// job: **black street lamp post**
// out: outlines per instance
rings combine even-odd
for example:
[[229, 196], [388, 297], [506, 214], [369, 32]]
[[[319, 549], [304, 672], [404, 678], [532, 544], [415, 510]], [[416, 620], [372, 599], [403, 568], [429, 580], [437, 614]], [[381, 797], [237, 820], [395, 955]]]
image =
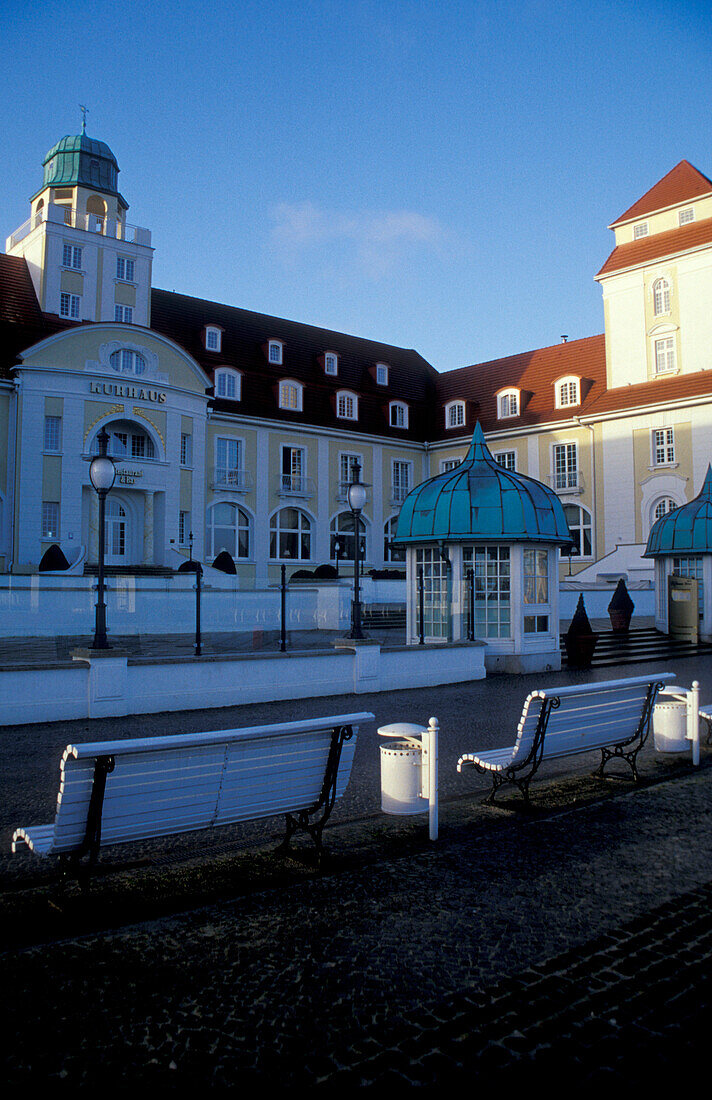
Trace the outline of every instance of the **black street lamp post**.
[[111, 648], [107, 640], [104, 574], [105, 544], [105, 506], [106, 496], [113, 486], [116, 474], [114, 462], [107, 454], [109, 435], [104, 428], [98, 433], [99, 454], [92, 459], [89, 469], [89, 476], [93, 487], [97, 493], [99, 502], [98, 537], [98, 578], [97, 599], [95, 615], [95, 630], [92, 649], [104, 649]]
[[366, 501], [366, 485], [360, 482], [360, 472], [361, 468], [359, 462], [354, 462], [352, 469], [352, 481], [347, 490], [347, 500], [353, 516], [354, 532], [354, 595], [352, 603], [352, 618], [351, 631], [348, 637], [355, 639], [364, 639], [361, 622], [360, 581], [360, 515]]

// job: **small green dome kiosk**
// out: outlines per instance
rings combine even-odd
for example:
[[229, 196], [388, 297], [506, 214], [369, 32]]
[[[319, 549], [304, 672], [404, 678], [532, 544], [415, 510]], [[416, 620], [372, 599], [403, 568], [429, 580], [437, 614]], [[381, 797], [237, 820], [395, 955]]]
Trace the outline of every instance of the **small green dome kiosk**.
[[712, 467], [708, 465], [701, 491], [693, 500], [659, 518], [650, 531], [644, 557], [655, 558], [656, 628], [664, 633], [688, 638], [692, 640], [712, 641]]
[[560, 501], [551, 489], [532, 478], [500, 466], [491, 455], [478, 422], [467, 457], [459, 466], [421, 483], [405, 499], [398, 518], [395, 542], [406, 548], [407, 606], [407, 639], [409, 644], [470, 640], [486, 643], [485, 667], [492, 671], [523, 672], [560, 668], [558, 562], [560, 549], [569, 545], [571, 538]]

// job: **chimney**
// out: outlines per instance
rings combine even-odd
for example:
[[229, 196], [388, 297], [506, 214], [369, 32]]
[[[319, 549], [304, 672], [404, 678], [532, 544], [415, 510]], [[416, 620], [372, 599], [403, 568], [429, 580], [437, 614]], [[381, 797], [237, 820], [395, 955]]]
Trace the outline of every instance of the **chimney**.
[[562, 343], [567, 343], [568, 339], [568, 335], [561, 335], [561, 337], [560, 338]]

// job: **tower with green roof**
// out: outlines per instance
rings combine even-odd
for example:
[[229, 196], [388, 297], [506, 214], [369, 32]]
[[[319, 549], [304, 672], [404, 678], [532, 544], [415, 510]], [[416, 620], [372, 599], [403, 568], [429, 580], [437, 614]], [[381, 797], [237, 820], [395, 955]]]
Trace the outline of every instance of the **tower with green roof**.
[[43, 184], [30, 200], [30, 218], [7, 239], [7, 254], [25, 257], [42, 311], [73, 321], [105, 321], [150, 326], [150, 295], [153, 252], [150, 231], [127, 223], [128, 204], [118, 189], [119, 165], [108, 144], [88, 136], [83, 125], [81, 134], [63, 136], [43, 158]]

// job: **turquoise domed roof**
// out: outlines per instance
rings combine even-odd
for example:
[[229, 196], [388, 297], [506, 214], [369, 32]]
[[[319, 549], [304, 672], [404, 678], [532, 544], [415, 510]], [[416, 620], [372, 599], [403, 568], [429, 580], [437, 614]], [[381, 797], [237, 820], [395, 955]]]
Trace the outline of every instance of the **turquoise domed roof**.
[[43, 162], [44, 170], [44, 187], [83, 185], [105, 193], [116, 194], [119, 168], [115, 157], [106, 143], [90, 138], [83, 133], [80, 135], [63, 137], [46, 155]]
[[399, 514], [394, 542], [404, 544], [419, 544], [437, 541], [484, 539], [515, 543], [532, 541], [568, 545], [572, 540], [560, 501], [554, 491], [534, 479], [499, 466], [488, 450], [481, 427], [477, 422], [468, 455], [459, 466], [423, 482], [406, 497]]
[[712, 467], [708, 466], [702, 489], [698, 496], [686, 504], [666, 514], [656, 521], [650, 532], [644, 556], [653, 557], [674, 553], [712, 553]]

